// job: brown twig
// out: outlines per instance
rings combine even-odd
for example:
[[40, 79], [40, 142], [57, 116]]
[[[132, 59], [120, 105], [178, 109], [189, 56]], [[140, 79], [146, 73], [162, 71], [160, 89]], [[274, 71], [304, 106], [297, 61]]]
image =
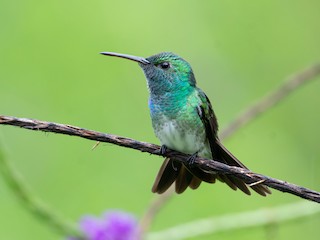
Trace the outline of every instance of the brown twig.
[[[320, 209], [318, 205], [311, 202], [299, 201], [299, 202], [281, 205], [276, 207], [259, 209], [236, 213], [204, 218], [180, 224], [155, 232], [148, 233], [146, 237], [147, 240], [160, 240], [167, 239], [174, 240], [197, 239], [197, 237], [201, 237], [204, 239], [214, 239], [213, 234], [224, 232], [234, 232], [241, 229], [242, 231], [249, 228], [266, 227], [283, 223], [286, 223], [290, 221], [298, 221], [311, 216], [318, 217], [320, 214]], [[267, 240], [272, 238], [266, 237]]]
[[[128, 138], [115, 135], [102, 133], [97, 131], [89, 130], [69, 125], [59, 124], [56, 123], [30, 119], [5, 116], [0, 116], [0, 124], [5, 125], [11, 125], [16, 126], [30, 130], [49, 132], [70, 135], [97, 141], [111, 143], [120, 146], [134, 149], [152, 154], [171, 158], [181, 162], [187, 163], [190, 156], [173, 150], [169, 150], [164, 154], [160, 154], [160, 146], [154, 144], [143, 142]], [[208, 171], [212, 171], [224, 174], [229, 174], [233, 175], [249, 184], [264, 180], [264, 185], [265, 185], [283, 192], [287, 192], [305, 199], [320, 203], [320, 193], [309, 189], [280, 180], [259, 174], [237, 167], [231, 166], [212, 160], [199, 157], [195, 160], [196, 166]]]
[[174, 191], [174, 189], [172, 185], [166, 192], [159, 196], [153, 199], [153, 200], [148, 207], [146, 211], [140, 221], [139, 226], [139, 235], [142, 240], [143, 238], [145, 233], [148, 232], [150, 226], [154, 217], [159, 211], [165, 203], [169, 201], [173, 195]]
[[257, 118], [258, 116], [277, 104], [295, 90], [300, 87], [304, 84], [312, 80], [317, 76], [320, 75], [320, 64], [316, 64], [298, 73], [293, 75], [282, 85], [276, 89], [260, 99], [254, 104], [248, 108], [231, 122], [220, 134], [220, 139], [224, 139], [228, 137], [232, 134], [237, 130], [247, 124], [253, 119]]
[[77, 237], [77, 240], [85, 240], [82, 232], [78, 229], [78, 225], [66, 219], [61, 215], [52, 209], [37, 197], [33, 195], [28, 186], [25, 182], [23, 178], [14, 168], [11, 164], [3, 155], [0, 148], [0, 171], [3, 177], [7, 184], [14, 193], [19, 199], [21, 203], [25, 207], [36, 217], [43, 221], [47, 223], [55, 230], [60, 233], [64, 235]]

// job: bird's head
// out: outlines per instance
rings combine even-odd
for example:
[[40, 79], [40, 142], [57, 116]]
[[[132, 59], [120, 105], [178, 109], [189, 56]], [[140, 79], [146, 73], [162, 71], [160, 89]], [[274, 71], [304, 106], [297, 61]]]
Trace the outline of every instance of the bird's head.
[[167, 93], [181, 91], [186, 91], [195, 87], [196, 83], [194, 75], [191, 67], [189, 63], [179, 56], [173, 53], [169, 52], [164, 52], [151, 56], [147, 58], [140, 57], [124, 54], [109, 52], [103, 52], [100, 54], [119, 57], [127, 59], [138, 62], [140, 67], [142, 68], [147, 79], [149, 89], [151, 94], [157, 95], [161, 95]]

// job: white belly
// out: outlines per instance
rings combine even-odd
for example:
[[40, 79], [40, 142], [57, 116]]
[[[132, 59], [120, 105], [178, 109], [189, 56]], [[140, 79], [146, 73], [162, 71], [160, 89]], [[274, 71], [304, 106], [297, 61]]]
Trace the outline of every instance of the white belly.
[[160, 140], [162, 144], [167, 146], [168, 148], [189, 154], [193, 154], [197, 152], [203, 152], [205, 145], [205, 141], [204, 130], [203, 132], [198, 129], [194, 129], [183, 126], [179, 126], [175, 120], [165, 121], [165, 123], [155, 129], [155, 133]]

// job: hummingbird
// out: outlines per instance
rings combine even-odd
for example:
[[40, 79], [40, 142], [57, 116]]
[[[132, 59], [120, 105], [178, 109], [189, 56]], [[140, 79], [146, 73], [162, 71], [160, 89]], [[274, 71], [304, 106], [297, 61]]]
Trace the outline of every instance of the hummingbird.
[[[200, 186], [201, 182], [214, 183], [218, 180], [226, 184], [234, 190], [239, 189], [246, 194], [251, 194], [246, 183], [242, 180], [230, 175], [226, 175], [214, 172], [210, 172], [193, 165], [194, 159], [198, 156], [210, 159], [214, 159], [225, 164], [242, 168], [247, 170], [248, 168], [242, 163], [229, 151], [223, 146], [218, 137], [218, 123], [210, 101], [204, 92], [196, 86], [196, 80], [192, 69], [189, 63], [179, 56], [171, 52], [163, 52], [146, 58], [119, 53], [109, 52], [100, 52], [104, 55], [122, 58], [137, 62], [142, 69], [146, 78], [150, 96], [148, 104], [154, 132], [161, 143], [160, 153], [165, 153], [168, 148], [174, 150], [187, 154], [191, 156], [185, 164], [168, 158], [165, 159], [157, 175], [151, 191], [159, 194], [164, 193], [175, 181], [175, 191], [179, 194], [184, 192], [187, 188], [196, 189]], [[272, 193], [265, 185], [258, 184], [250, 186], [254, 191], [263, 196]]]

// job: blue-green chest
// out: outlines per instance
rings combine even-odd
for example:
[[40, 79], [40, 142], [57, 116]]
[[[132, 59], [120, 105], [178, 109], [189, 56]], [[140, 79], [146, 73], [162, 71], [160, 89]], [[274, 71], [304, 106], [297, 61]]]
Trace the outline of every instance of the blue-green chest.
[[190, 154], [192, 154], [204, 148], [206, 140], [205, 131], [203, 124], [197, 112], [196, 108], [199, 103], [196, 94], [189, 94], [187, 98], [179, 99], [165, 98], [161, 101], [152, 99], [149, 100], [150, 113], [155, 134], [158, 137], [162, 144], [172, 149]]

